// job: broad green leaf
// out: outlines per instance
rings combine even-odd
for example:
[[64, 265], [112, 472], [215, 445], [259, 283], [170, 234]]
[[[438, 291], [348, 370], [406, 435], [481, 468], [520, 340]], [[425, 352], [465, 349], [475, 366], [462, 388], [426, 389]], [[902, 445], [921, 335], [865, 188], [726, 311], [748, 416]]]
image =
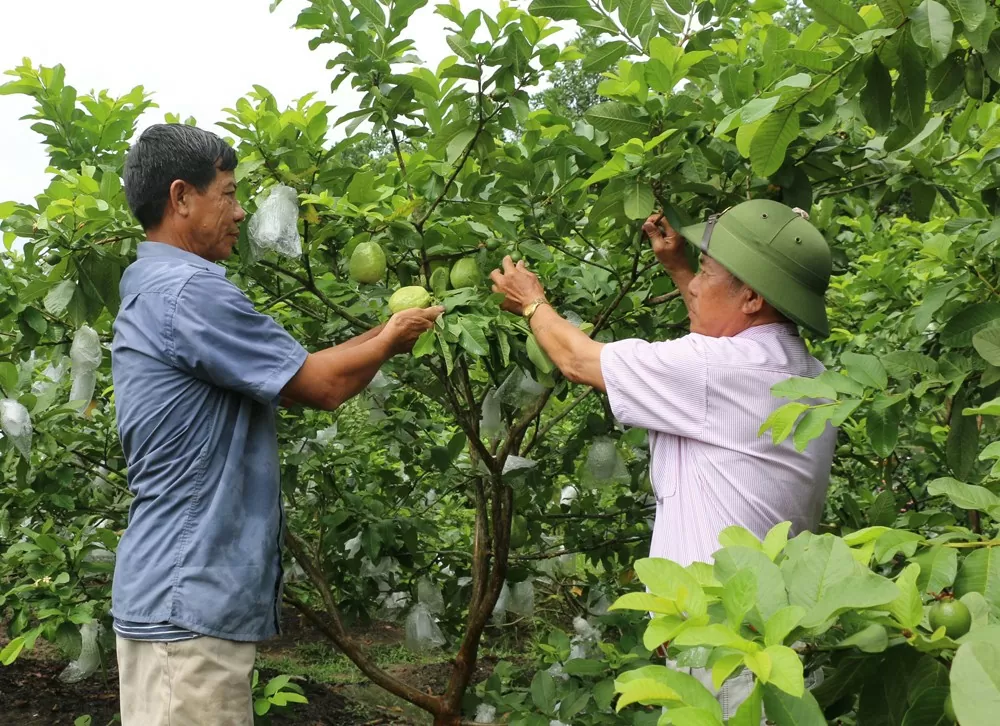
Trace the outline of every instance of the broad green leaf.
[[971, 345], [974, 337], [977, 333], [1000, 322], [1000, 303], [986, 302], [969, 305], [949, 320], [941, 332], [940, 339], [943, 344], [950, 347], [965, 347]]
[[929, 49], [938, 63], [944, 60], [950, 51], [953, 32], [953, 24], [950, 13], [946, 7], [935, 0], [921, 0], [910, 14], [910, 25], [912, 36], [917, 45]]
[[434, 330], [428, 330], [421, 334], [414, 345], [412, 352], [413, 358], [419, 358], [434, 353], [434, 347], [436, 340]]
[[770, 429], [772, 434], [772, 442], [776, 445], [781, 443], [790, 435], [797, 420], [802, 413], [808, 409], [808, 405], [796, 402], [792, 402], [784, 405], [775, 410], [764, 422], [758, 431], [758, 436], [762, 436]]
[[768, 720], [777, 726], [827, 726], [827, 722], [815, 698], [810, 691], [806, 690], [798, 697], [794, 697], [772, 684], [768, 684], [763, 687], [763, 699], [765, 710]]
[[770, 679], [772, 665], [770, 655], [766, 652], [762, 650], [753, 650], [745, 653], [744, 658], [744, 662], [746, 666], [757, 678], [760, 682], [767, 683]]
[[704, 592], [693, 575], [676, 563], [668, 560], [655, 558], [645, 558], [634, 562], [634, 568], [641, 582], [654, 594], [669, 600], [674, 600], [690, 616], [703, 615], [708, 607]]
[[888, 457], [894, 449], [898, 438], [900, 414], [898, 406], [892, 406], [878, 411], [874, 406], [867, 414], [866, 433], [876, 454], [883, 458]]
[[884, 490], [878, 494], [867, 513], [869, 525], [869, 529], [876, 529], [892, 526], [897, 517], [897, 509], [896, 498], [894, 494], [891, 490]]
[[973, 416], [982, 415], [995, 416], [1000, 415], [1000, 396], [977, 407], [967, 407], [961, 410], [964, 416]]
[[781, 645], [792, 631], [797, 627], [806, 613], [805, 609], [799, 606], [791, 605], [776, 612], [767, 622], [765, 629], [765, 646]]
[[837, 647], [844, 648], [856, 648], [862, 652], [871, 653], [875, 653], [884, 652], [888, 646], [889, 641], [887, 632], [884, 626], [877, 624], [873, 624], [850, 636], [839, 643]]
[[25, 639], [22, 635], [12, 639], [0, 652], [0, 665], [7, 666], [11, 665], [17, 658], [23, 649], [25, 644]]
[[535, 675], [531, 683], [530, 689], [532, 701], [539, 710], [546, 714], [552, 714], [555, 708], [556, 690], [556, 685], [552, 676], [545, 671], [538, 671]]
[[803, 665], [797, 653], [792, 649], [783, 645], [770, 645], [764, 652], [770, 657], [771, 665], [769, 684], [780, 689], [793, 697], [801, 697], [805, 690]]
[[543, 373], [549, 373], [553, 371], [555, 367], [551, 360], [538, 343], [534, 335], [529, 333], [526, 342], [527, 355], [536, 368]]
[[653, 193], [649, 183], [639, 178], [630, 179], [625, 191], [624, 200], [624, 210], [627, 217], [634, 220], [646, 219], [652, 211], [655, 201]]
[[977, 352], [990, 364], [1000, 366], [1000, 326], [989, 327], [976, 333], [972, 339], [972, 343]]
[[741, 118], [744, 125], [750, 125], [765, 118], [777, 105], [781, 101], [780, 96], [773, 96], [765, 98], [755, 98], [747, 102], [741, 110]]
[[741, 703], [737, 709], [735, 714], [727, 721], [727, 726], [759, 726], [762, 720], [763, 697], [762, 690], [764, 685], [757, 682], [748, 698]]
[[727, 581], [723, 587], [722, 602], [731, 628], [739, 629], [746, 615], [757, 602], [757, 583], [755, 574], [749, 570], [745, 570], [738, 573]]
[[730, 653], [716, 660], [711, 669], [713, 687], [718, 690], [727, 678], [734, 673], [737, 669], [742, 667], [744, 663], [744, 655], [741, 653]]
[[960, 53], [951, 53], [944, 62], [931, 69], [928, 78], [929, 90], [934, 101], [941, 101], [946, 99], [964, 83], [964, 56]]
[[952, 722], [944, 713], [944, 705], [949, 693], [949, 689], [945, 687], [935, 687], [923, 691], [918, 694], [907, 711], [902, 722], [902, 726], [949, 726]]
[[910, 12], [912, 5], [912, 0], [876, 0], [877, 4], [882, 11], [883, 16], [888, 24], [893, 27], [897, 27], [906, 19]]
[[867, 387], [873, 387], [879, 390], [884, 390], [888, 384], [887, 374], [885, 368], [876, 356], [848, 352], [841, 355], [841, 360], [849, 376], [856, 381]]
[[46, 294], [44, 301], [44, 308], [52, 315], [58, 317], [62, 316], [69, 304], [77, 288], [76, 284], [71, 280], [66, 279], [60, 282]]
[[812, 10], [816, 20], [835, 31], [841, 26], [854, 34], [859, 34], [868, 30], [868, 26], [854, 8], [841, 0], [804, 0], [804, 4]]
[[800, 377], [794, 377], [778, 383], [771, 387], [771, 392], [773, 396], [794, 400], [805, 398], [825, 400], [834, 400], [838, 398], [838, 392], [828, 383], [820, 379]]
[[623, 26], [628, 34], [633, 37], [637, 35], [642, 27], [649, 21], [651, 14], [651, 0], [620, 0], [618, 4], [619, 17]]
[[605, 43], [590, 51], [582, 62], [582, 70], [587, 73], [601, 73], [613, 65], [619, 60], [632, 52], [632, 48], [626, 41], [617, 40]]
[[681, 701], [680, 694], [661, 681], [652, 679], [632, 680], [621, 686], [616, 680], [616, 690], [621, 694], [617, 702], [616, 711], [620, 712], [623, 708], [634, 703], [639, 703], [647, 705], [657, 705], [664, 701]]
[[688, 621], [680, 616], [660, 615], [652, 619], [644, 631], [643, 642], [646, 649], [652, 651], [664, 643], [673, 640], [675, 636], [687, 626]]
[[601, 130], [626, 136], [642, 138], [648, 134], [648, 123], [640, 120], [635, 109], [631, 106], [622, 102], [610, 101], [591, 107], [586, 113], [587, 120], [597, 128]]
[[386, 21], [385, 13], [382, 8], [376, 0], [351, 0], [351, 4], [367, 19], [371, 22], [375, 29], [378, 29], [385, 25]]
[[935, 496], [945, 496], [956, 506], [962, 509], [988, 511], [990, 507], [1000, 505], [1000, 497], [984, 487], [966, 484], [950, 477], [942, 477], [929, 482], [927, 486], [928, 494]]
[[615, 686], [618, 691], [637, 681], [652, 680], [664, 684], [678, 695], [674, 700], [679, 700], [692, 707], [706, 710], [721, 721], [722, 717], [721, 706], [714, 696], [702, 683], [692, 676], [662, 665], [650, 665], [622, 673], [616, 678]]
[[797, 451], [802, 452], [808, 447], [809, 443], [818, 438], [826, 431], [830, 420], [835, 414], [838, 409], [831, 404], [809, 409], [796, 426], [793, 437], [793, 441]]
[[677, 645], [692, 646], [729, 647], [745, 651], [753, 650], [754, 644], [744, 638], [728, 626], [721, 624], [713, 624], [687, 628], [677, 635], [673, 642]]
[[483, 329], [473, 322], [466, 318], [461, 318], [460, 323], [461, 327], [460, 342], [463, 348], [474, 355], [481, 356], [486, 356], [489, 352], [488, 343]]
[[749, 547], [755, 549], [761, 549], [762, 545], [760, 540], [748, 530], [740, 526], [734, 525], [725, 528], [720, 533], [718, 538], [719, 542], [723, 547], [738, 546]]
[[881, 357], [881, 361], [889, 375], [897, 379], [910, 377], [914, 375], [927, 376], [937, 375], [938, 369], [937, 361], [928, 356], [920, 353], [909, 351], [895, 351]]
[[769, 530], [762, 543], [762, 550], [772, 561], [776, 559], [786, 545], [791, 525], [791, 521], [785, 521], [777, 524]]
[[718, 581], [724, 584], [743, 570], [753, 571], [757, 581], [757, 603], [748, 618], [759, 630], [763, 630], [766, 622], [778, 611], [789, 604], [781, 571], [761, 550], [744, 547], [728, 547], [714, 553], [715, 565], [715, 574]]
[[993, 619], [1000, 620], [1000, 554], [996, 548], [988, 547], [974, 550], [962, 561], [954, 586], [954, 593], [960, 598], [970, 592], [978, 592], [984, 596], [989, 604]]
[[705, 709], [684, 706], [682, 707], [673, 707], [668, 709], [661, 718], [673, 726], [722, 726], [722, 721], [713, 715], [713, 713]]
[[793, 106], [786, 109], [774, 112], [764, 120], [754, 135], [750, 147], [750, 160], [755, 172], [764, 177], [772, 176], [783, 165], [788, 146], [799, 134], [799, 115], [797, 109]]
[[964, 644], [959, 648], [953, 661], [950, 674], [951, 695], [956, 716], [963, 726], [985, 726], [995, 723], [1000, 710], [1000, 645], [994, 642], [980, 641], [973, 641]]
[[913, 563], [919, 565], [920, 573], [917, 582], [917, 586], [920, 593], [939, 593], [953, 585], [958, 571], [958, 554], [956, 549], [948, 547], [932, 546], [912, 559]]
[[905, 126], [915, 132], [924, 126], [927, 89], [927, 80], [925, 66], [917, 50], [908, 44], [904, 44], [900, 54], [900, 70], [893, 89], [893, 108], [896, 116]]
[[960, 479], [965, 479], [970, 477], [974, 469], [979, 449], [979, 428], [975, 419], [964, 415], [964, 411], [967, 406], [969, 386], [964, 386], [954, 398], [952, 406], [949, 431], [946, 446], [946, 460], [953, 473]]
[[919, 625], [923, 617], [923, 604], [917, 585], [920, 569], [919, 565], [912, 563], [905, 567], [895, 582], [900, 592], [899, 596], [887, 605], [886, 609], [902, 628], [912, 629]]
[[622, 595], [610, 606], [608, 610], [633, 610], [644, 611], [668, 615], [679, 615], [680, 613], [674, 600], [643, 592], [635, 592]]
[[527, 10], [533, 15], [546, 17], [556, 20], [575, 20], [582, 23], [596, 21], [601, 19], [600, 14], [592, 8], [586, 0], [533, 0]]

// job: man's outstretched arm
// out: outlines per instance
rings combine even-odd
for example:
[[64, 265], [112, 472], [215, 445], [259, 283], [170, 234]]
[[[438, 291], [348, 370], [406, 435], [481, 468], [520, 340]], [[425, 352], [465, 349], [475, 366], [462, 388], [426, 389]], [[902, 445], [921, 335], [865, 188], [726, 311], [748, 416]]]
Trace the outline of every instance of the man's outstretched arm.
[[[603, 392], [606, 390], [600, 361], [603, 344], [593, 340], [574, 325], [562, 317], [547, 302], [536, 308], [530, 319], [529, 324], [540, 346], [566, 378], [574, 382], [591, 386]], [[502, 293], [506, 296], [501, 307], [520, 316], [530, 303], [545, 299], [544, 291], [536, 275], [528, 271], [522, 261], [515, 265], [509, 256], [503, 260], [503, 270], [496, 270], [490, 274], [494, 283], [493, 291]]]

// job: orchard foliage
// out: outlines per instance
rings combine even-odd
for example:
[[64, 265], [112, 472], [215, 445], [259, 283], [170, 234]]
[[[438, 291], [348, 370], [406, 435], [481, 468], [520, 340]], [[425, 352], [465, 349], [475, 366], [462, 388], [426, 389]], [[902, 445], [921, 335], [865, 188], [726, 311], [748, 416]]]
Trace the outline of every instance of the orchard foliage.
[[[562, 679], [540, 671], [527, 688], [504, 668], [474, 692], [469, 686], [481, 638], [505, 582], [522, 582], [561, 553], [586, 552], [587, 568], [562, 573], [588, 590], [621, 586], [648, 541], [645, 436], [616, 427], [605, 398], [561, 378], [521, 320], [500, 313], [486, 285], [432, 291], [448, 312], [407, 358], [394, 360], [361, 397], [332, 414], [294, 409], [281, 413], [282, 482], [289, 513], [289, 549], [304, 574], [289, 584], [287, 599], [315, 622], [371, 679], [450, 724], [472, 716], [477, 698], [492, 701], [516, 723], [656, 723], [660, 711], [614, 710], [634, 702], [671, 705], [661, 723], [719, 724], [718, 707], [701, 685], [649, 662], [650, 650], [665, 641], [681, 663], [708, 667], [718, 680], [747, 667], [759, 681], [753, 698], [731, 723], [756, 724], [762, 706], [773, 723], [942, 724], [948, 695], [963, 726], [991, 723], [1000, 693], [994, 674], [1000, 666], [1000, 561], [996, 559], [1000, 329], [996, 263], [1000, 123], [1000, 33], [996, 9], [982, 0], [889, 0], [858, 7], [841, 0], [811, 0], [796, 33], [780, 25], [783, 0], [535, 0], [526, 8], [502, 5], [493, 13], [441, 4], [451, 55], [434, 69], [420, 64], [406, 26], [425, 1], [309, 0], [296, 22], [331, 68], [331, 88], [347, 83], [362, 96], [356, 109], [336, 109], [313, 94], [286, 106], [262, 86], [235, 101], [219, 121], [239, 153], [239, 199], [252, 214], [259, 194], [279, 182], [298, 191], [303, 254], [294, 260], [258, 254], [245, 235], [228, 267], [230, 277], [309, 349], [325, 347], [378, 324], [398, 286], [429, 285], [434, 269], [472, 258], [485, 273], [507, 253], [523, 256], [542, 278], [556, 307], [600, 341], [682, 335], [686, 312], [640, 236], [640, 221], [659, 208], [677, 225], [750, 198], [774, 198], [807, 210], [834, 250], [836, 273], [828, 299], [834, 333], [811, 347], [831, 370], [816, 380], [788, 380], [774, 390], [789, 402], [763, 424], [761, 433], [807, 446], [829, 420], [842, 429], [824, 534], [786, 539], [780, 526], [764, 540], [729, 529], [713, 566], [640, 561], [634, 567], [650, 595], [628, 594], [618, 605], [656, 613], [640, 644], [626, 636], [586, 658], [569, 658], [566, 635], [553, 635], [541, 649], [546, 662], [567, 661]], [[143, 236], [127, 211], [119, 174], [137, 119], [153, 105], [141, 87], [121, 96], [76, 93], [60, 68], [37, 68], [26, 60], [0, 90], [34, 99], [33, 127], [47, 143], [53, 181], [30, 204], [0, 202], [6, 256], [0, 270], [0, 389], [28, 410], [35, 431], [27, 455], [0, 439], [0, 600], [13, 639], [0, 656], [9, 663], [40, 636], [72, 648], [77, 624], [107, 617], [110, 562], [129, 504], [106, 351], [92, 402], [71, 402], [64, 361], [77, 330], [88, 324], [107, 343], [118, 304], [118, 280]], [[425, 575], [443, 587], [454, 668], [445, 694], [425, 694], [380, 669], [349, 636], [341, 620], [405, 608]], [[930, 628], [925, 609], [951, 591], [971, 610], [971, 630], [957, 639]], [[597, 79], [596, 101], [545, 103], [538, 84], [550, 74]], [[386, 253], [385, 278], [359, 285], [347, 274], [355, 247], [374, 242]], [[588, 34], [585, 55], [552, 35], [571, 20]], [[802, 676], [819, 668], [826, 679], [810, 692]], [[511, 541], [515, 513], [527, 524]]]

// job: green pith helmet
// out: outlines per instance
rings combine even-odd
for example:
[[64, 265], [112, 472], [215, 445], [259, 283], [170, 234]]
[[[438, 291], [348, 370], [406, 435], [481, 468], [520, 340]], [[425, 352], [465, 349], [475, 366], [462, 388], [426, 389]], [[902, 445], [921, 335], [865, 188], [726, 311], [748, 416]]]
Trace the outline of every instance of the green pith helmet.
[[743, 282], [756, 291], [769, 303], [788, 318], [825, 338], [830, 334], [824, 299], [832, 269], [830, 250], [822, 234], [808, 221], [806, 216], [779, 202], [768, 200], [754, 200], [742, 203], [709, 218], [707, 222], [685, 227], [679, 230], [685, 238]]

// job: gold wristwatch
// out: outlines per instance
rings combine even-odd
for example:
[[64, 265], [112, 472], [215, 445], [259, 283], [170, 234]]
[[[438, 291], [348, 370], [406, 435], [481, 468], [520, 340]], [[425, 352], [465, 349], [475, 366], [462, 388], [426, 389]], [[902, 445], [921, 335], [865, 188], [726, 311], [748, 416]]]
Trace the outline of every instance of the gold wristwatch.
[[524, 308], [522, 314], [525, 319], [529, 321], [539, 306], [543, 304], [548, 304], [548, 301], [544, 298], [539, 298], [527, 304]]

